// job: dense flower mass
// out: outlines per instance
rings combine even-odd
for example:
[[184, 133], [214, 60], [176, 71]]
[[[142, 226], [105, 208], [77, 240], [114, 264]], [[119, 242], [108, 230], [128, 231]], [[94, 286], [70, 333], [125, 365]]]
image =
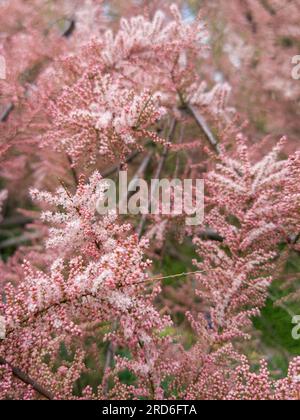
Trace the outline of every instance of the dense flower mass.
[[[258, 332], [257, 321], [263, 319], [265, 305], [270, 313], [276, 305], [288, 314], [283, 328], [291, 335], [292, 301], [299, 301], [298, 273], [300, 242], [300, 155], [285, 136], [265, 153], [269, 139], [257, 140], [268, 130], [264, 126], [259, 135], [243, 122], [241, 90], [252, 88], [251, 76], [255, 67], [261, 83], [253, 86], [263, 90], [263, 105], [267, 92], [281, 102], [276, 112], [284, 113], [282, 73], [271, 82], [266, 76], [266, 68], [257, 50], [268, 25], [268, 45], [280, 13], [274, 2], [240, 2], [236, 10], [219, 0], [223, 15], [211, 15], [212, 5], [202, 1], [208, 24], [183, 1], [179, 0], [169, 8], [162, 0], [133, 2], [89, 0], [81, 1], [12, 0], [0, 3], [1, 53], [7, 62], [7, 77], [0, 81], [0, 297], [0, 399], [97, 400], [113, 399], [182, 400], [300, 400], [300, 359], [287, 356], [281, 348], [279, 357]], [[123, 215], [114, 210], [102, 215], [97, 206], [107, 199], [108, 177], [115, 181], [124, 169], [138, 191], [139, 181], [175, 181], [168, 191], [171, 204], [175, 206], [180, 181], [205, 179], [204, 220], [196, 226], [185, 225], [186, 214], [162, 214], [162, 198], [156, 214]], [[249, 46], [241, 50], [232, 46], [238, 40], [236, 23], [247, 20], [244, 43]], [[246, 80], [234, 80], [231, 66], [247, 69]], [[248, 119], [256, 128], [264, 125], [255, 118], [256, 108], [249, 106]], [[286, 29], [294, 39], [294, 18], [285, 14]], [[191, 186], [191, 202], [198, 205], [196, 188]], [[223, 38], [216, 41], [214, 31], [220, 26]], [[280, 137], [287, 125], [279, 128], [273, 132]], [[285, 369], [275, 363], [283, 356]], [[267, 8], [260, 23], [258, 11]], [[250, 141], [241, 133], [249, 129]], [[133, 189], [125, 197], [132, 200]], [[285, 34], [283, 21], [279, 32]], [[291, 114], [285, 111], [285, 123]], [[149, 210], [154, 199], [151, 192]], [[270, 295], [274, 303], [270, 310]]]
[[147, 62], [150, 57], [150, 64], [154, 57], [159, 58], [160, 56], [164, 58], [169, 54], [172, 56], [177, 55], [186, 50], [192, 50], [196, 51], [201, 49], [201, 44], [206, 34], [204, 24], [200, 21], [187, 25], [183, 20], [177, 6], [174, 3], [170, 8], [173, 19], [170, 23], [163, 12], [157, 11], [151, 21], [142, 16], [138, 16], [127, 19], [121, 19], [120, 24], [120, 29], [115, 36], [109, 29], [105, 34], [104, 41], [104, 50], [102, 54], [102, 58], [107, 66], [112, 66], [127, 61], [132, 55]]

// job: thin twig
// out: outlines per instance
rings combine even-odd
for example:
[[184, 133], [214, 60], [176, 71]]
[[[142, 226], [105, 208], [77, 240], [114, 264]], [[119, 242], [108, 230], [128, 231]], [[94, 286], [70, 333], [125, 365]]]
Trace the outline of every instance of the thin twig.
[[[68, 20], [68, 24], [61, 34], [62, 37], [69, 38], [73, 33], [76, 28], [75, 20], [73, 19], [66, 19]], [[0, 116], [0, 122], [6, 122], [11, 112], [14, 110], [15, 106], [13, 103], [11, 103], [7, 105], [4, 110]]]
[[213, 230], [208, 228], [206, 230], [202, 231], [201, 231], [199, 235], [201, 239], [206, 240], [210, 240], [220, 242], [224, 242], [224, 238], [219, 234]]
[[25, 225], [33, 222], [33, 219], [28, 217], [20, 216], [15, 216], [4, 219], [0, 224], [1, 228], [7, 228], [17, 226], [25, 226]]
[[[112, 175], [119, 170], [120, 166], [120, 164], [117, 164], [112, 167], [107, 169], [107, 170], [101, 172], [102, 177], [105, 178], [111, 175]], [[140, 151], [135, 151], [126, 159], [125, 163], [129, 163], [133, 161], [140, 153]]]
[[[153, 152], [151, 152], [146, 155], [132, 179], [129, 185], [130, 185], [130, 190], [134, 190], [137, 181], [143, 174], [146, 170], [150, 162], [153, 155]], [[105, 360], [104, 369], [104, 375], [106, 371], [109, 367], [110, 367], [114, 358], [116, 349], [114, 343], [111, 341], [108, 346]], [[105, 396], [108, 392], [108, 386], [109, 386], [107, 378], [105, 378], [103, 382], [103, 389]], [[113, 330], [117, 329], [118, 325], [117, 321], [114, 321], [113, 326]], [[128, 191], [127, 201], [130, 196], [130, 192]]]
[[6, 240], [0, 243], [0, 250], [7, 248], [7, 247], [20, 245], [31, 241], [34, 240], [39, 239], [43, 236], [37, 232], [33, 232], [35, 233], [27, 233], [17, 237]]
[[218, 155], [220, 153], [220, 149], [219, 144], [217, 140], [211, 130], [204, 117], [201, 115], [199, 113], [192, 105], [186, 103], [186, 107], [189, 112], [192, 116], [196, 122], [198, 126], [203, 132], [210, 145], [214, 150]]
[[[164, 147], [163, 153], [160, 159], [155, 175], [154, 180], [155, 180], [154, 187], [152, 190], [152, 196], [149, 205], [149, 207], [151, 207], [153, 198], [154, 198], [161, 174], [163, 168], [167, 158], [169, 150], [169, 144]], [[147, 219], [147, 216], [148, 215], [144, 214], [141, 219], [140, 223], [137, 229], [137, 234], [139, 238], [142, 236], [145, 224]], [[177, 122], [175, 118], [172, 122], [169, 132], [167, 140], [169, 142], [171, 141], [174, 135], [176, 128]]]
[[78, 177], [75, 169], [73, 165], [72, 158], [67, 153], [67, 158], [69, 163], [71, 172], [75, 185], [76, 187], [78, 184]]
[[[111, 366], [115, 355], [116, 349], [114, 343], [111, 341], [110, 341], [108, 346], [105, 360], [104, 369], [103, 371], [105, 376], [105, 374], [107, 370]], [[104, 395], [107, 395], [108, 392], [109, 384], [107, 379], [104, 375], [104, 380], [102, 386], [103, 384], [103, 389]], [[113, 330], [116, 330], [118, 326], [118, 322], [115, 320], [113, 324]]]
[[76, 28], [76, 23], [74, 19], [69, 19], [71, 18], [67, 19], [68, 24], [67, 24], [65, 29], [63, 30], [62, 35], [63, 37], [68, 38], [72, 35]]
[[[139, 180], [142, 176], [146, 170], [151, 160], [153, 155], [153, 151], [150, 151], [145, 157], [141, 163], [138, 169], [128, 185], [128, 189], [127, 200], [134, 194]], [[121, 208], [122, 206], [123, 202], [122, 204], [121, 202]]]
[[0, 355], [0, 365], [5, 365], [9, 366], [12, 371], [13, 375], [24, 383], [31, 386], [32, 388], [42, 396], [48, 400], [54, 400], [54, 394], [45, 389], [45, 388], [31, 378], [25, 373], [21, 370], [20, 369], [13, 366], [3, 358]]
[[300, 231], [296, 236], [294, 240], [293, 239], [293, 243], [295, 246], [300, 239]]

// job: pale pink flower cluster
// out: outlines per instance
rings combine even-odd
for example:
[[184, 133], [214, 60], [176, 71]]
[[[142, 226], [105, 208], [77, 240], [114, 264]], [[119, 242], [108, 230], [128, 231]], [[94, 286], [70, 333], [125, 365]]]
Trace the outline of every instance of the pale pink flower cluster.
[[259, 0], [246, 0], [238, 2], [230, 2], [223, 0], [216, 2], [203, 0], [203, 13], [209, 18], [211, 27], [218, 27], [218, 36], [211, 37], [213, 49], [216, 53], [214, 57], [218, 73], [227, 79], [234, 91], [235, 103], [239, 104], [241, 109], [253, 109], [252, 119], [259, 124], [251, 124], [251, 131], [255, 136], [263, 134], [262, 126], [266, 128], [268, 132], [278, 132], [287, 134], [294, 150], [298, 148], [298, 106], [293, 106], [299, 102], [300, 94], [300, 85], [297, 79], [299, 72], [298, 60], [299, 50], [298, 42], [300, 34], [298, 22], [300, 18], [299, 1], [279, 0], [268, 0], [267, 2]]
[[[78, 53], [64, 57], [61, 62], [68, 85], [49, 107], [50, 128], [42, 138], [42, 147], [50, 146], [56, 150], [66, 152], [72, 159], [74, 165], [82, 161], [94, 164], [100, 156], [105, 160], [124, 160], [130, 150], [141, 148], [141, 138], [148, 138], [155, 142], [163, 142], [152, 129], [153, 125], [164, 116], [166, 111], [161, 105], [172, 107], [171, 102], [180, 86], [183, 90], [194, 72], [192, 64], [181, 73], [179, 78], [174, 77], [174, 72], [180, 65], [180, 58], [189, 53], [196, 54], [204, 49], [205, 32], [202, 22], [198, 19], [188, 24], [183, 21], [176, 5], [170, 7], [173, 18], [171, 22], [163, 12], [157, 12], [151, 21], [142, 16], [134, 17], [129, 20], [121, 19], [119, 31], [114, 35], [110, 29], [101, 36], [98, 34], [89, 44], [83, 45]], [[207, 107], [213, 107], [210, 102]]]
[[2, 219], [2, 215], [3, 205], [7, 198], [8, 194], [6, 190], [2, 190], [0, 193], [0, 222]]
[[155, 141], [164, 142], [150, 129], [152, 125], [163, 117], [165, 110], [159, 105], [159, 96], [148, 91], [137, 93], [127, 88], [122, 79], [113, 80], [109, 75], [105, 75], [99, 74], [85, 74], [76, 84], [66, 88], [56, 102], [51, 105], [50, 110], [52, 123], [51, 128], [43, 138], [43, 146], [48, 145], [59, 151], [65, 151], [76, 165], [82, 156], [88, 156], [88, 163], [92, 164], [96, 162], [99, 155], [108, 160], [113, 160], [117, 158], [124, 160], [130, 151], [141, 148], [143, 144], [143, 139], [147, 137]]

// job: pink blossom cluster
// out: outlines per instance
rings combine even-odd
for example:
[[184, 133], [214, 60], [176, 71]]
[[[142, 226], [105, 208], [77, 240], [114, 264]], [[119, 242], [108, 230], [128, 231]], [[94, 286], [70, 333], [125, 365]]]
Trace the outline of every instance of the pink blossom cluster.
[[7, 192], [6, 190], [2, 190], [0, 193], [0, 220], [2, 220], [2, 211], [4, 203], [7, 198], [8, 193]]
[[[0, 6], [7, 13], [7, 20], [0, 14], [5, 52], [13, 72], [1, 86], [0, 108], [9, 106], [0, 117], [0, 169], [1, 181], [0, 204], [0, 267], [0, 399], [141, 399], [300, 400], [300, 359], [291, 360], [286, 378], [276, 380], [261, 349], [259, 369], [255, 371], [250, 356], [255, 333], [251, 318], [259, 315], [267, 300], [269, 288], [289, 256], [299, 253], [300, 223], [300, 152], [285, 156], [287, 140], [284, 136], [271, 151], [258, 159], [244, 136], [230, 94], [235, 91], [228, 83], [206, 76], [218, 73], [208, 48], [210, 37], [200, 16], [186, 22], [180, 12], [181, 1], [167, 9], [165, 3], [156, 0], [143, 11], [144, 0], [128, 8], [128, 17], [113, 18], [124, 6], [122, 1], [108, 5], [101, 1], [70, 2], [62, 0], [45, 11], [44, 0], [13, 0]], [[131, 177], [181, 179], [205, 177], [205, 221], [199, 226], [184, 226], [184, 215], [128, 218], [113, 212], [103, 215], [97, 213], [97, 203], [105, 198], [105, 172], [114, 177], [127, 164]], [[164, 264], [170, 257], [173, 271], [183, 264], [187, 272], [168, 275]], [[18, 50], [10, 51], [17, 44], [23, 50], [17, 62]], [[152, 13], [155, 2], [165, 10]], [[122, 380], [124, 371], [131, 381]]]

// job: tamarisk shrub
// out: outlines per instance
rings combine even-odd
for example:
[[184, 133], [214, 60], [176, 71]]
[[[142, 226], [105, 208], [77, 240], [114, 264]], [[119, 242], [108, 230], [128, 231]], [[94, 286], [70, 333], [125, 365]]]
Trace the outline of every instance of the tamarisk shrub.
[[[115, 35], [108, 29], [100, 39], [96, 38], [84, 45], [76, 55], [66, 56], [62, 61], [63, 68], [69, 76], [68, 85], [49, 107], [50, 129], [42, 139], [42, 146], [52, 146], [55, 150], [67, 152], [75, 165], [84, 154], [88, 156], [90, 164], [94, 164], [99, 156], [113, 160], [117, 158], [122, 162], [131, 149], [136, 149], [140, 138], [147, 138], [157, 142], [163, 142], [150, 127], [164, 115], [165, 111], [160, 104], [173, 108], [178, 90], [188, 88], [191, 78], [195, 73], [195, 67], [191, 58], [204, 49], [205, 28], [200, 21], [187, 25], [183, 22], [177, 6], [173, 5], [170, 9], [174, 20], [169, 21], [164, 13], [158, 11], [152, 20], [139, 16], [120, 20], [120, 28]], [[181, 60], [190, 55], [190, 64], [182, 69]]]

